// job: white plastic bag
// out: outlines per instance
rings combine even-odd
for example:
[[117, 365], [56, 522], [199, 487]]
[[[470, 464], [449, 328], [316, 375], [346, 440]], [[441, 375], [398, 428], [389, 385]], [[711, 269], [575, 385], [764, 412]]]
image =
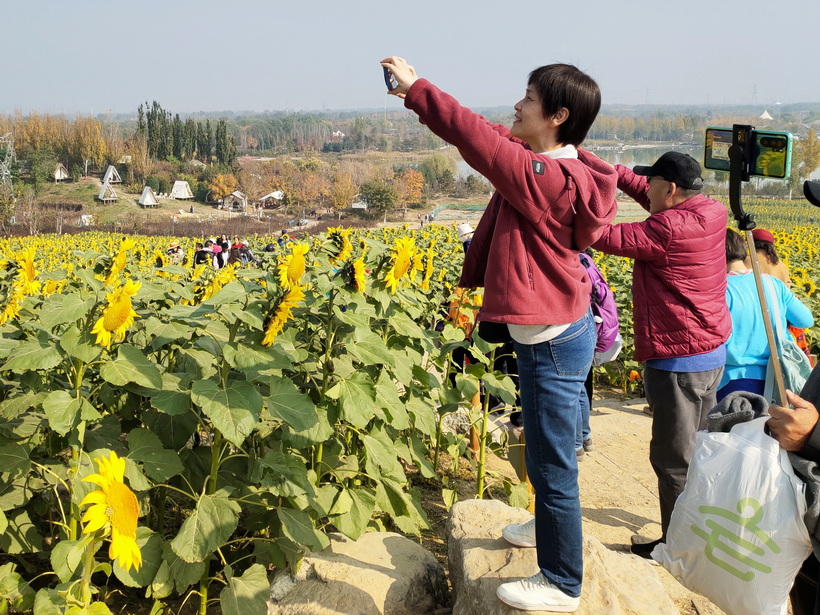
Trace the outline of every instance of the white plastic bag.
[[789, 592], [800, 566], [811, 551], [810, 539], [803, 520], [806, 508], [802, 482], [795, 477], [786, 452], [763, 430], [768, 416], [735, 425], [729, 433], [699, 432], [684, 491], [676, 502], [665, 541], [653, 550], [652, 556], [686, 587], [707, 597], [729, 615], [785, 615]]

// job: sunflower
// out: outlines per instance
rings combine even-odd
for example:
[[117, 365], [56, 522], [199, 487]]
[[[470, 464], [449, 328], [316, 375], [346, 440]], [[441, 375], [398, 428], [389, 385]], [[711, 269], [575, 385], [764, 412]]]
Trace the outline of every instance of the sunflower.
[[384, 278], [385, 283], [391, 292], [395, 292], [400, 279], [406, 275], [411, 276], [415, 270], [421, 269], [421, 264], [416, 258], [417, 249], [412, 238], [408, 236], [403, 236], [396, 239], [393, 250], [393, 265]]
[[363, 294], [366, 288], [366, 271], [364, 263], [364, 256], [361, 256], [352, 263], [353, 283], [357, 292]]
[[119, 274], [125, 267], [127, 263], [127, 251], [135, 246], [134, 239], [126, 238], [121, 243], [117, 252], [112, 259], [112, 264], [108, 275], [105, 281], [106, 285], [110, 285], [115, 282]]
[[21, 287], [15, 287], [15, 288], [9, 301], [0, 314], [0, 325], [4, 324], [8, 321], [17, 317], [25, 295]]
[[44, 295], [49, 296], [55, 293], [63, 292], [62, 291], [65, 286], [66, 282], [66, 279], [60, 280], [52, 280], [50, 279], [45, 281], [42, 289]]
[[107, 293], [108, 302], [101, 315], [90, 332], [98, 334], [95, 343], [109, 348], [113, 337], [116, 342], [124, 340], [126, 330], [132, 325], [137, 315], [132, 306], [132, 298], [141, 287], [140, 283], [129, 280], [123, 286], [116, 289], [111, 293]]
[[37, 272], [34, 263], [34, 256], [35, 252], [34, 247], [29, 247], [18, 253], [17, 258], [19, 266], [18, 276], [18, 283], [26, 295], [34, 295], [40, 290], [40, 284], [36, 279]]
[[208, 284], [203, 287], [202, 301], [206, 301], [216, 294], [221, 288], [236, 278], [236, 274], [235, 271], [238, 264], [235, 263], [231, 265], [227, 265], [221, 268]]
[[102, 457], [95, 459], [98, 467], [98, 473], [87, 476], [83, 480], [97, 485], [100, 489], [92, 491], [81, 501], [80, 507], [89, 506], [82, 519], [84, 526], [83, 533], [89, 534], [102, 529], [105, 536], [110, 536], [109, 558], [117, 561], [127, 571], [133, 566], [137, 571], [142, 563], [142, 556], [136, 541], [136, 532], [139, 508], [136, 496], [124, 482], [125, 459], [119, 458], [112, 450], [109, 458]]
[[424, 274], [421, 286], [422, 291], [429, 291], [430, 281], [434, 272], [434, 247], [431, 245], [426, 252], [424, 256], [425, 265], [424, 266]]
[[338, 253], [331, 259], [331, 263], [335, 260], [345, 262], [352, 254], [353, 247], [350, 241], [349, 241], [350, 229], [336, 228], [330, 228], [327, 232], [336, 247], [341, 244]]
[[265, 328], [265, 333], [262, 341], [262, 345], [268, 347], [272, 345], [277, 335], [281, 332], [284, 327], [285, 323], [293, 318], [292, 309], [298, 305], [304, 298], [304, 287], [298, 285], [291, 287], [279, 303], [274, 314], [270, 318]]
[[812, 296], [817, 292], [817, 287], [814, 281], [810, 278], [806, 278], [800, 282], [800, 288], [808, 298]]
[[306, 269], [305, 255], [310, 247], [306, 244], [291, 244], [291, 253], [283, 258], [277, 269], [278, 269], [280, 285], [285, 289], [290, 289], [299, 285]]

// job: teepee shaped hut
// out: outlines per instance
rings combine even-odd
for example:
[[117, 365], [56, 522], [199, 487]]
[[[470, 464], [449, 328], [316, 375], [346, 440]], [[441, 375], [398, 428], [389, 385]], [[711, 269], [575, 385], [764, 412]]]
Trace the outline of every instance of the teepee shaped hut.
[[70, 175], [66, 168], [63, 164], [58, 162], [58, 163], [53, 173], [53, 178], [55, 182], [64, 181], [70, 179]]
[[193, 199], [194, 197], [187, 181], [181, 180], [175, 181], [170, 194], [170, 198], [175, 199]]
[[109, 182], [105, 182], [102, 187], [100, 192], [97, 198], [104, 203], [116, 201], [118, 198], [118, 196], [113, 188]]
[[107, 183], [111, 184], [116, 183], [122, 183], [122, 180], [117, 170], [113, 165], [109, 165], [105, 174], [103, 178], [103, 183]]
[[138, 204], [144, 207], [157, 207], [159, 203], [156, 195], [153, 190], [150, 186], [145, 186], [141, 196], [138, 202]]

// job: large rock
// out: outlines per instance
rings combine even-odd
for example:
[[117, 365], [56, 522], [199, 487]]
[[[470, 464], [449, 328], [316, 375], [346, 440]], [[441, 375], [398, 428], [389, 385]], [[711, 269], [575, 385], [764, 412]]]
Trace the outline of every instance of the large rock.
[[[520, 523], [529, 519], [531, 514], [521, 509], [512, 508], [498, 501], [468, 500], [456, 504], [452, 507], [447, 529], [450, 577], [455, 602], [452, 615], [520, 615], [521, 611], [505, 606], [495, 595], [496, 588], [502, 583], [530, 576], [538, 570], [535, 549], [513, 547], [501, 538], [501, 531], [508, 523]], [[590, 536], [584, 536], [584, 575], [581, 603], [576, 615], [678, 615], [679, 611], [663, 589], [653, 565], [636, 556], [614, 552], [606, 548], [596, 539]]]
[[304, 559], [295, 578], [279, 576], [273, 583], [268, 615], [420, 615], [431, 613], [450, 601], [444, 570], [432, 554], [416, 543], [398, 534], [374, 532], [364, 534], [355, 542], [340, 534], [330, 534], [330, 546], [319, 553], [311, 554]]

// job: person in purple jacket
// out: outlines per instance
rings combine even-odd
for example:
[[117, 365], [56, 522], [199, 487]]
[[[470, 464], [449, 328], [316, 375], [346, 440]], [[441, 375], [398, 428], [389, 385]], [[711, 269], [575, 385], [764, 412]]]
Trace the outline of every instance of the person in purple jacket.
[[725, 235], [728, 218], [727, 207], [700, 194], [702, 183], [700, 164], [693, 157], [677, 152], [666, 152], [652, 166], [637, 166], [632, 170], [617, 164], [618, 187], [651, 213], [645, 221], [610, 225], [593, 247], [604, 252], [634, 259], [632, 292], [635, 360], [645, 363], [643, 377], [646, 396], [653, 418], [649, 460], [658, 479], [662, 537], [652, 542], [632, 544], [631, 552], [649, 559], [655, 546], [665, 538], [674, 505], [684, 486], [697, 431], [705, 428], [707, 414], [716, 404], [716, 393], [726, 359], [726, 343], [731, 331], [731, 319], [725, 298], [726, 288]]
[[466, 162], [494, 185], [496, 191], [477, 226], [465, 258], [459, 287], [485, 287], [479, 326], [490, 322], [512, 339], [518, 362], [521, 404], [526, 440], [526, 465], [536, 494], [534, 520], [505, 527], [502, 536], [516, 546], [536, 548], [539, 571], [529, 578], [500, 585], [496, 594], [503, 602], [518, 609], [570, 612], [578, 608], [583, 572], [583, 549], [575, 434], [579, 406], [596, 341], [596, 329], [590, 310], [591, 284], [577, 253], [598, 239], [615, 214], [615, 169], [595, 156], [579, 149], [600, 108], [600, 91], [595, 81], [572, 65], [554, 64], [537, 68], [530, 74], [524, 98], [515, 105], [515, 120], [511, 128], [489, 122], [422, 78], [402, 58], [390, 57], [381, 61], [399, 84], [390, 93], [399, 96], [431, 131], [457, 148]]

